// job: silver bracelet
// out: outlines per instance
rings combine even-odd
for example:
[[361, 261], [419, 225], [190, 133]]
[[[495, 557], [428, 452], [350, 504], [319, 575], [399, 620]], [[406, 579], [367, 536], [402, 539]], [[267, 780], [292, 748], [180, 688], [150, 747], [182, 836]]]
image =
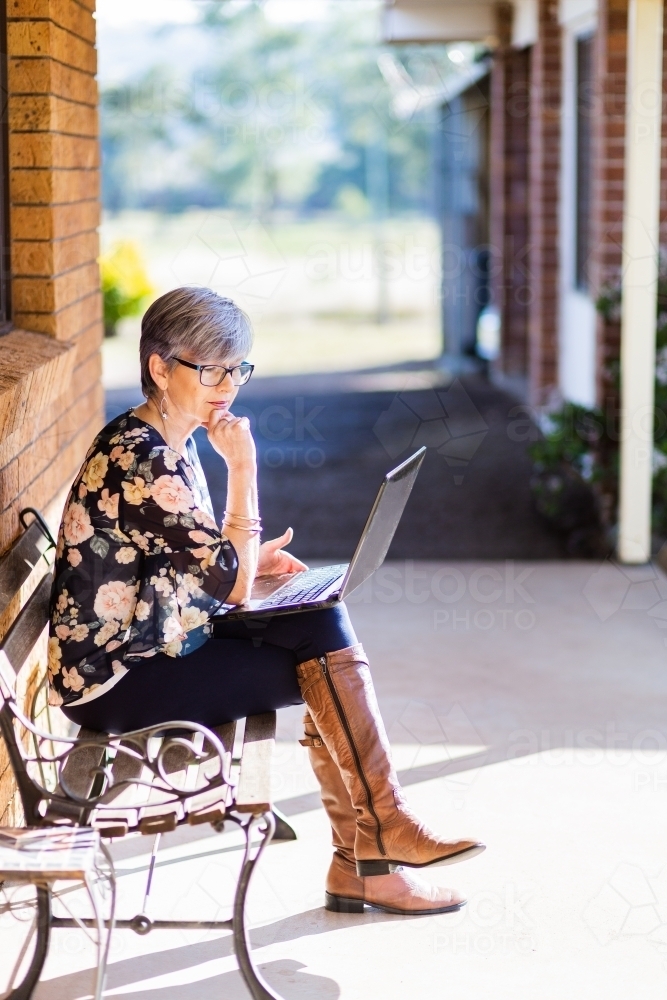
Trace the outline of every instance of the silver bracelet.
[[261, 525], [253, 526], [244, 526], [232, 523], [232, 522], [225, 520], [223, 522], [223, 528], [225, 527], [248, 532], [252, 534], [261, 534]]
[[261, 520], [258, 516], [257, 518], [240, 515], [224, 510], [223, 520], [227, 516], [236, 518], [240, 520], [243, 520], [255, 523], [261, 523]]

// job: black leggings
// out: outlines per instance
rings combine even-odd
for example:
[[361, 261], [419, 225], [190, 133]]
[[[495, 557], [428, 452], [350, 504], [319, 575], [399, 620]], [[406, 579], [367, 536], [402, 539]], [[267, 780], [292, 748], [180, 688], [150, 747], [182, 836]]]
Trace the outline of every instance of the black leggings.
[[250, 715], [302, 703], [295, 667], [298, 663], [353, 645], [358, 642], [344, 604], [332, 608], [290, 615], [275, 615], [265, 619], [252, 618], [215, 623], [213, 636], [202, 646], [187, 656], [174, 658], [161, 653], [133, 665], [114, 687], [90, 702], [62, 708], [71, 721], [90, 729], [116, 734], [175, 720], [195, 722], [211, 727]]

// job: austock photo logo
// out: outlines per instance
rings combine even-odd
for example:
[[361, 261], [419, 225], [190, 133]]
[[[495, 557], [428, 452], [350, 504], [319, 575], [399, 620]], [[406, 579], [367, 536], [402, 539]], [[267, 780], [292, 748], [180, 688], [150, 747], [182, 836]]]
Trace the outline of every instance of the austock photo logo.
[[429, 777], [440, 777], [444, 779], [444, 787], [452, 796], [451, 803], [454, 810], [464, 807], [464, 796], [479, 775], [479, 769], [487, 762], [489, 746], [460, 702], [442, 708], [427, 702], [414, 699], [408, 702], [388, 729], [394, 762], [402, 785], [406, 786]]
[[433, 949], [436, 954], [461, 955], [471, 955], [479, 958], [501, 955], [524, 955], [537, 951], [539, 943], [536, 931], [536, 923], [530, 913], [530, 905], [536, 895], [534, 887], [509, 882], [500, 888], [474, 891], [470, 894], [467, 905], [457, 913], [450, 913], [432, 917], [430, 922], [436, 926], [433, 935]]
[[350, 605], [369, 604], [389, 605], [401, 602], [424, 607], [430, 617], [432, 630], [436, 632], [480, 632], [518, 630], [522, 632], [532, 630], [537, 625], [536, 600], [527, 587], [527, 581], [534, 571], [533, 567], [518, 566], [512, 559], [504, 563], [463, 569], [453, 565], [429, 565], [407, 560], [403, 562], [384, 565], [346, 600]]
[[319, 445], [326, 440], [314, 421], [325, 409], [324, 405], [307, 406], [303, 396], [295, 396], [293, 405], [271, 404], [261, 409], [256, 420], [252, 410], [242, 406], [235, 407], [236, 414], [247, 416], [256, 437], [261, 463], [272, 470], [281, 467], [319, 469], [326, 460], [325, 450]]
[[171, 262], [171, 273], [180, 284], [203, 284], [223, 295], [233, 298], [257, 318], [277, 291], [287, 271], [288, 265], [263, 224], [256, 217], [237, 224], [221, 213], [211, 212], [191, 235], [186, 245], [181, 248]]
[[[645, 612], [660, 630], [667, 628], [667, 579], [651, 564], [640, 566], [622, 565], [608, 558], [592, 573], [583, 589], [584, 596], [600, 621], [604, 623], [621, 612]], [[667, 646], [667, 638], [663, 640]]]
[[667, 969], [667, 865], [652, 875], [637, 865], [622, 861], [615, 869], [607, 881], [587, 904], [583, 912], [584, 921], [600, 945], [606, 946], [615, 941], [643, 939], [663, 956], [663, 969]]
[[423, 446], [436, 451], [454, 471], [453, 476], [455, 485], [463, 484], [464, 472], [488, 433], [488, 426], [458, 377], [447, 388], [416, 391], [425, 387], [417, 380], [406, 380], [406, 388], [393, 399], [388, 409], [381, 413], [373, 428], [374, 433], [391, 459], [395, 460], [409, 449], [414, 450]]

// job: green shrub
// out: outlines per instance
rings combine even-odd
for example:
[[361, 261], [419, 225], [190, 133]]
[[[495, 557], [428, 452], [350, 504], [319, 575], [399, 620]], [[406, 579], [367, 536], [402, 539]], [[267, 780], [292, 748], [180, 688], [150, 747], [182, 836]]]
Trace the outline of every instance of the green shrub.
[[534, 464], [531, 486], [537, 510], [564, 537], [567, 552], [572, 556], [589, 557], [605, 554], [608, 547], [604, 537], [608, 528], [608, 490], [611, 477], [609, 465], [610, 455], [608, 428], [603, 412], [568, 402], [542, 419], [542, 437], [528, 449]]
[[[620, 394], [620, 366], [617, 360], [606, 368], [611, 394], [604, 410], [596, 408], [590, 409], [567, 402], [543, 420], [543, 437], [529, 450], [535, 466], [532, 487], [538, 510], [556, 525], [568, 525], [577, 518], [567, 507], [578, 506], [572, 496], [581, 496], [581, 487], [587, 483], [596, 499], [601, 528], [608, 532], [613, 528], [617, 515], [619, 461], [618, 456], [619, 429], [614, 406]], [[653, 533], [660, 538], [667, 538], [667, 258], [661, 253], [659, 272], [657, 316], [653, 466]], [[609, 322], [619, 322], [621, 313], [621, 284], [617, 283], [605, 287], [596, 303], [597, 310]]]
[[140, 251], [135, 243], [128, 241], [120, 241], [100, 258], [101, 282], [102, 286], [105, 336], [116, 335], [118, 322], [125, 317], [138, 315], [149, 297], [154, 294]]

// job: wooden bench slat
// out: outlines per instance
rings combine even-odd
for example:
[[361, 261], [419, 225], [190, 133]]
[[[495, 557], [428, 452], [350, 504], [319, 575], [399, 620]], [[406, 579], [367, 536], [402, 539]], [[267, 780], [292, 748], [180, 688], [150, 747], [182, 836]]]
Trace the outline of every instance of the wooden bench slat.
[[52, 572], [48, 570], [18, 615], [4, 638], [0, 647], [7, 657], [16, 674], [19, 671], [49, 621], [49, 603], [52, 584]]
[[137, 809], [125, 808], [108, 810], [99, 808], [93, 811], [89, 821], [93, 828], [98, 829], [103, 837], [123, 837], [132, 829], [136, 829], [138, 822]]
[[276, 712], [272, 711], [247, 717], [245, 728], [243, 741], [245, 754], [247, 747], [254, 743], [260, 743], [268, 740], [275, 743], [276, 723]]
[[226, 752], [231, 756], [233, 752], [234, 743], [236, 732], [236, 721], [231, 722], [215, 727], [212, 730], [219, 738]]
[[50, 545], [39, 525], [36, 519], [0, 559], [0, 614], [2, 614]]
[[163, 756], [163, 762], [164, 772], [169, 775], [185, 770], [189, 766], [193, 764], [193, 756], [191, 751], [186, 747], [179, 745], [172, 745], [166, 751]]
[[189, 797], [184, 804], [185, 810], [189, 813], [200, 812], [211, 808], [214, 806], [220, 806], [223, 810], [227, 807], [230, 794], [229, 786], [220, 786], [215, 788], [205, 789]]
[[[102, 802], [111, 802], [128, 789], [131, 785], [119, 786], [122, 781], [129, 782], [140, 777], [144, 766], [143, 761], [126, 752], [123, 752], [123, 744], [121, 740], [111, 767], [112, 773], [112, 788], [102, 796]], [[133, 744], [128, 744], [132, 749], [136, 749]]]
[[[20, 849], [4, 844], [0, 845], [0, 877], [23, 876], [22, 881], [38, 881], [40, 877], [45, 880], [72, 879], [82, 879], [96, 870], [96, 861], [99, 848], [99, 836], [94, 830], [85, 828], [44, 830], [38, 842], [30, 842], [31, 831], [18, 830]], [[13, 828], [8, 828], [8, 832], [14, 832]], [[27, 834], [23, 839], [21, 833]]]
[[[90, 795], [96, 775], [93, 770], [101, 765], [105, 752], [105, 747], [100, 744], [95, 745], [91, 744], [77, 749], [70, 754], [62, 770], [61, 780], [64, 779], [67, 788], [84, 798]], [[94, 740], [99, 739], [101, 734], [92, 730], [81, 728], [77, 736], [80, 740]]]
[[236, 809], [240, 812], [250, 812], [259, 813], [271, 810], [271, 762], [275, 744], [276, 716], [275, 710], [246, 718], [240, 775], [236, 795]]

